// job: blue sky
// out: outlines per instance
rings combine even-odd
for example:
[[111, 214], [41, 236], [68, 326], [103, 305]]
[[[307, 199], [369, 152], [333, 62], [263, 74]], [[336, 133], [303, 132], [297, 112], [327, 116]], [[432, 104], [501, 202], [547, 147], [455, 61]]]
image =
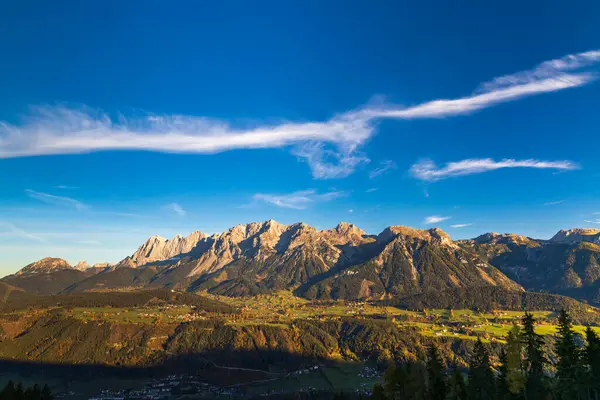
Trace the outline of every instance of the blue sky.
[[504, 2], [498, 8], [479, 2], [290, 1], [236, 2], [127, 2], [2, 2], [0, 11], [0, 274], [9, 273], [45, 255], [92, 262], [121, 260], [153, 233], [168, 237], [193, 231], [219, 232], [236, 224], [273, 218], [283, 223], [302, 221], [323, 229], [348, 220], [372, 234], [397, 224], [425, 228], [439, 226], [456, 238], [472, 237], [488, 231], [513, 232], [546, 239], [563, 227], [600, 227], [600, 115], [598, 111], [600, 96], [600, 3], [591, 1], [575, 1], [565, 8], [560, 2]]

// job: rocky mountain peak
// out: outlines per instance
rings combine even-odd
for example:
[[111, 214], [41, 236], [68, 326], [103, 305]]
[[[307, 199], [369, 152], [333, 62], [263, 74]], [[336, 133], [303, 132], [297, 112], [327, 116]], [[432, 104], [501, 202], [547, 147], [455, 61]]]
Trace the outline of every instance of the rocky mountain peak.
[[414, 238], [430, 242], [453, 247], [457, 247], [457, 246], [448, 234], [440, 228], [433, 228], [426, 230], [422, 230], [404, 226], [391, 226], [387, 228], [378, 236], [378, 240], [389, 240], [393, 237], [401, 237]]
[[600, 244], [600, 230], [591, 228], [576, 228], [572, 229], [566, 230], [561, 230], [550, 239], [551, 242], [560, 243], [568, 243], [589, 242], [593, 243]]
[[476, 244], [514, 244], [519, 245], [524, 244], [528, 245], [535, 246], [536, 244], [535, 240], [525, 236], [515, 234], [507, 233], [502, 234], [494, 232], [488, 232], [477, 237], [472, 240]]
[[69, 269], [74, 269], [66, 260], [59, 258], [47, 257], [27, 265], [14, 275], [27, 275], [45, 273], [49, 273], [60, 270]]
[[112, 265], [113, 264], [106, 262], [102, 262], [104, 263], [97, 263], [93, 264], [91, 268], [98, 268], [96, 269], [111, 267]]
[[143, 244], [129, 257], [120, 262], [116, 267], [138, 267], [152, 262], [168, 260], [174, 257], [177, 257], [190, 252], [199, 242], [207, 237], [207, 235], [196, 230], [186, 237], [179, 235], [174, 236], [172, 239], [166, 239], [157, 235], [152, 236]]
[[367, 234], [364, 231], [353, 224], [345, 222], [340, 222], [335, 229], [335, 230], [339, 235], [348, 236], [362, 236]]
[[78, 270], [83, 271], [91, 267], [90, 266], [86, 261], [79, 261], [73, 268]]

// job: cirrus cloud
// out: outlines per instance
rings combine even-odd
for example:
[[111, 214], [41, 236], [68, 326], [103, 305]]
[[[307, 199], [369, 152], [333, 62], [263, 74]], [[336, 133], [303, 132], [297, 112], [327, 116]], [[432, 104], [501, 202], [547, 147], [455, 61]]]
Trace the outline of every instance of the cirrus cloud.
[[46, 193], [34, 191], [35, 190], [26, 189], [25, 192], [29, 197], [40, 201], [45, 203], [54, 205], [58, 206], [74, 208], [78, 210], [83, 210], [88, 208], [85, 204], [79, 201], [72, 198], [54, 195]]
[[461, 228], [468, 227], [474, 225], [471, 223], [461, 223], [463, 224], [458, 224], [450, 225], [451, 228]]
[[340, 178], [349, 175], [360, 165], [370, 161], [359, 149], [376, 133], [377, 122], [383, 119], [404, 119], [437, 118], [468, 114], [495, 105], [529, 96], [583, 86], [598, 78], [589, 68], [600, 61], [600, 50], [592, 50], [544, 62], [530, 70], [495, 78], [482, 84], [470, 95], [453, 99], [438, 99], [411, 106], [385, 105], [369, 105], [335, 115], [324, 121], [293, 122], [285, 121], [273, 124], [256, 124], [240, 126], [234, 123], [203, 116], [167, 115], [148, 114], [137, 117], [112, 118], [109, 114], [85, 107], [78, 108], [44, 106], [32, 108], [32, 113], [19, 124], [0, 122], [0, 158], [84, 153], [111, 150], [139, 150], [180, 153], [212, 153], [238, 149], [274, 148], [293, 146], [295, 155], [306, 160], [316, 179]]
[[298, 191], [288, 194], [272, 194], [258, 193], [253, 196], [254, 200], [268, 203], [278, 207], [302, 210], [307, 208], [317, 203], [330, 201], [349, 195], [345, 192], [341, 191], [332, 191], [320, 194], [316, 190], [309, 190]]
[[413, 177], [420, 180], [432, 182], [448, 178], [482, 173], [495, 170], [509, 168], [527, 168], [542, 169], [571, 170], [580, 169], [579, 165], [571, 161], [546, 161], [531, 159], [524, 160], [506, 159], [496, 161], [490, 158], [483, 159], [467, 159], [455, 162], [449, 162], [443, 167], [439, 167], [431, 160], [427, 159], [419, 162], [411, 166], [410, 172]]
[[433, 224], [445, 221], [451, 218], [452, 217], [447, 216], [443, 216], [433, 215], [434, 216], [429, 216], [425, 218], [424, 223], [427, 224]]
[[163, 209], [169, 212], [171, 212], [181, 217], [185, 216], [187, 213], [186, 211], [180, 204], [176, 203], [171, 203], [164, 206], [163, 205]]

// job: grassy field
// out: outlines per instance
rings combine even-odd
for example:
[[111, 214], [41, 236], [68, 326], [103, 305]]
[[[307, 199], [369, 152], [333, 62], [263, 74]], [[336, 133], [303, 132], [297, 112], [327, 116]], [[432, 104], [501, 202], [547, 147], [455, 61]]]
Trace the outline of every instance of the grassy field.
[[177, 306], [179, 307], [161, 308], [133, 308], [129, 309], [125, 308], [100, 307], [92, 308], [74, 308], [71, 312], [74, 317], [87, 321], [102, 320], [119, 323], [176, 323], [183, 322], [193, 314], [192, 308], [185, 306]]
[[[417, 328], [420, 333], [427, 336], [441, 336], [473, 340], [480, 337], [488, 341], [502, 341], [515, 322], [519, 323], [525, 312], [520, 311], [507, 311], [481, 312], [465, 309], [450, 310], [446, 309], [431, 309], [420, 311], [412, 311], [360, 302], [350, 302], [312, 303], [305, 299], [299, 298], [288, 291], [282, 291], [276, 294], [260, 295], [249, 298], [233, 298], [203, 294], [241, 309], [241, 315], [228, 323], [231, 326], [269, 325], [288, 329], [294, 320], [307, 318], [320, 319], [347, 317], [356, 317], [367, 318], [372, 317], [385, 318], [392, 321], [399, 327], [408, 327]], [[196, 313], [192, 308], [185, 306], [167, 306], [169, 307], [128, 309], [122, 308], [76, 308], [71, 311], [74, 317], [88, 321], [97, 320], [104, 320], [120, 323], [154, 324], [161, 323], [179, 323], [205, 317]], [[556, 331], [555, 321], [557, 313], [546, 311], [531, 312], [538, 322], [537, 333], [544, 335], [553, 335]], [[576, 332], [584, 334], [585, 326], [574, 326]], [[595, 329], [600, 334], [600, 327]]]

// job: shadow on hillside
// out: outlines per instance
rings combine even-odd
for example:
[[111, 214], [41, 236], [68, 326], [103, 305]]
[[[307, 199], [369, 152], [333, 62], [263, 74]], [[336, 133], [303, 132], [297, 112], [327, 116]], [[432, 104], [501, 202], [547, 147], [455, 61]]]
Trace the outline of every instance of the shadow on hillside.
[[312, 389], [334, 392], [340, 388], [340, 381], [333, 382], [324, 370], [345, 371], [339, 376], [348, 378], [348, 387], [356, 383], [358, 371], [363, 368], [362, 364], [306, 357], [287, 352], [275, 351], [220, 351], [216, 350], [204, 353], [180, 355], [169, 358], [159, 364], [143, 367], [115, 366], [84, 364], [51, 363], [0, 359], [0, 379], [5, 381], [9, 379], [43, 384], [48, 383], [55, 392], [79, 391], [94, 382], [115, 382], [114, 387], [89, 387], [89, 393], [78, 393], [90, 395], [103, 389], [114, 389], [129, 384], [133, 387], [140, 387], [151, 380], [174, 376], [181, 378], [186, 377], [193, 377], [199, 381], [221, 387], [235, 387], [240, 394], [257, 392], [261, 388], [271, 389], [273, 385], [284, 388], [291, 382], [297, 385], [300, 375], [314, 374], [305, 381], [317, 383]]

